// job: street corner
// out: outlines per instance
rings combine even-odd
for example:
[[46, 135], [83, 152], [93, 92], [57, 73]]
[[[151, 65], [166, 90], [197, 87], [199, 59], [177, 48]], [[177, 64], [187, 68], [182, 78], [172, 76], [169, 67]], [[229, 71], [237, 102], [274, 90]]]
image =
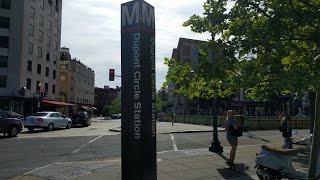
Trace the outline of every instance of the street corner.
[[110, 128], [109, 131], [112, 132], [121, 132], [121, 126], [117, 126], [117, 127]]

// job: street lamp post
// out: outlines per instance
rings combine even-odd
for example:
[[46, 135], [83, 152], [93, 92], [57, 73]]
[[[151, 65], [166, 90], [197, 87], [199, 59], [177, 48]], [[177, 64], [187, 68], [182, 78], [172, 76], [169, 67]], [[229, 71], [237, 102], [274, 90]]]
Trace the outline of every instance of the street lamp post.
[[[218, 138], [217, 121], [217, 97], [218, 93], [216, 89], [215, 92], [214, 96], [212, 100], [212, 111], [213, 129], [213, 139], [209, 148], [209, 150], [210, 152], [221, 153], [223, 152], [223, 148], [220, 144], [220, 142]], [[210, 17], [210, 21], [211, 25], [214, 25], [218, 22], [211, 18]], [[210, 56], [211, 63], [215, 63], [214, 62], [213, 52], [210, 53], [212, 53]], [[214, 33], [211, 33], [212, 42], [213, 40], [214, 42], [214, 37], [215, 39]], [[204, 13], [204, 15], [211, 16], [212, 18], [212, 14], [210, 13]], [[221, 81], [220, 82], [221, 84]]]
[[209, 150], [211, 152], [219, 153], [223, 152], [223, 148], [220, 144], [220, 142], [218, 138], [217, 121], [218, 120], [217, 115], [217, 91], [216, 89], [215, 94], [212, 100], [212, 112], [213, 128], [213, 139], [211, 143], [211, 147], [210, 145]]
[[223, 148], [220, 144], [220, 142], [218, 138], [217, 123], [217, 97], [214, 97], [212, 102], [213, 108], [212, 107], [213, 113], [213, 118], [212, 116], [213, 122], [213, 139], [211, 143], [211, 147], [210, 145], [209, 150], [211, 152], [219, 153], [223, 152]]

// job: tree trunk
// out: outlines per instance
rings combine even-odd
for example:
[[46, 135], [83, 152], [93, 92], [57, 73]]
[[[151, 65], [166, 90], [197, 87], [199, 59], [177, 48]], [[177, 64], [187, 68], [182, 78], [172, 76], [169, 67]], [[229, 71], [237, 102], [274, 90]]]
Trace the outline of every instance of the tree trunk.
[[318, 149], [320, 140], [320, 126], [319, 122], [320, 118], [320, 92], [318, 92], [316, 93], [315, 108], [315, 117], [314, 124], [313, 137], [311, 154], [310, 159], [309, 169], [308, 180], [315, 180], [316, 176], [317, 167], [318, 155]]

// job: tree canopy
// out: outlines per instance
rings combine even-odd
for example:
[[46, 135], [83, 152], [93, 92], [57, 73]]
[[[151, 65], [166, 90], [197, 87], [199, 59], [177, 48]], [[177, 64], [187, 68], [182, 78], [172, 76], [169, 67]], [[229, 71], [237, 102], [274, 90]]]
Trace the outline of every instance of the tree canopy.
[[114, 99], [108, 107], [108, 109], [110, 113], [120, 113], [121, 111], [121, 99], [122, 98], [118, 97]]
[[172, 59], [166, 59], [165, 62], [169, 67], [170, 70], [167, 76], [167, 81], [174, 81], [177, 86], [176, 92], [190, 98], [199, 97], [212, 97], [214, 89], [218, 89], [220, 91], [219, 95], [230, 94], [233, 90], [242, 88], [246, 90], [248, 96], [257, 99], [267, 99], [276, 94], [291, 94], [320, 89], [320, 80], [319, 76], [320, 60], [319, 50], [320, 40], [320, 1], [316, 0], [244, 0], [240, 1], [216, 0], [206, 0], [203, 6], [204, 10], [204, 15], [193, 15], [182, 25], [190, 27], [192, 31], [200, 33], [211, 32], [213, 39], [202, 45], [200, 53], [204, 56], [199, 58], [199, 64], [195, 66], [177, 63]]

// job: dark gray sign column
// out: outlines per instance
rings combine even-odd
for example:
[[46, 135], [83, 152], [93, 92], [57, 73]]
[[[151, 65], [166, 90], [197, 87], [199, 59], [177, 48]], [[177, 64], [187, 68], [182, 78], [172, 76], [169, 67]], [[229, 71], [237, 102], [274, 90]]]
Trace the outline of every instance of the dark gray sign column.
[[122, 120], [121, 126], [122, 162], [122, 180], [157, 180], [156, 137], [156, 106], [155, 61], [155, 28], [154, 7], [142, 0], [135, 0], [121, 5], [121, 75], [122, 81], [121, 98], [122, 108], [121, 106]]

